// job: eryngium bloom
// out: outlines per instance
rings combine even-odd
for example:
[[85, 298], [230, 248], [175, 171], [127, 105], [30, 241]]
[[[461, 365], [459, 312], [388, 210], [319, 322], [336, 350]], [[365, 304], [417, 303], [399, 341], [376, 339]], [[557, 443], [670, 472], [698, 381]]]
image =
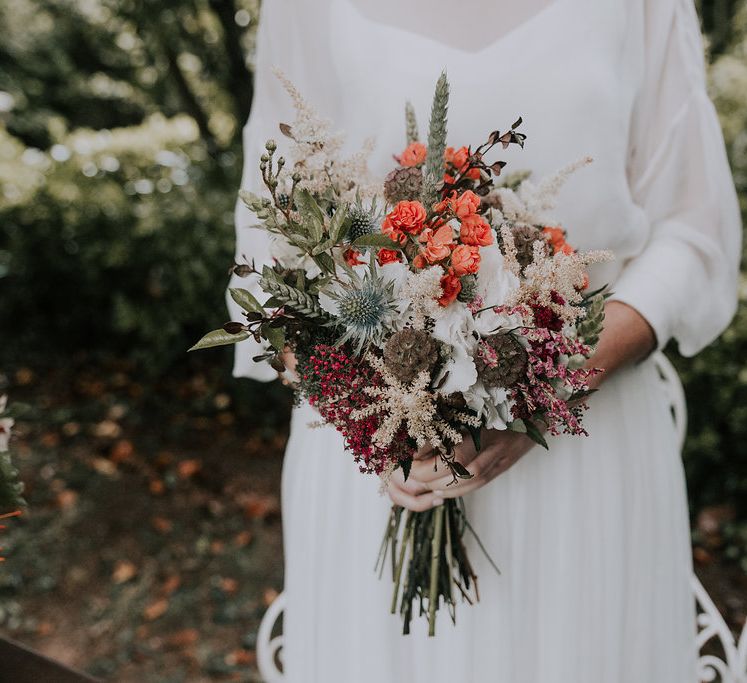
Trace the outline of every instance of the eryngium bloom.
[[343, 331], [338, 341], [338, 346], [350, 341], [358, 355], [370, 344], [382, 344], [387, 331], [391, 332], [398, 315], [394, 294], [394, 284], [385, 282], [376, 270], [373, 260], [371, 265], [364, 275], [351, 270], [346, 281], [336, 281], [320, 292], [320, 305], [335, 317], [332, 324]]

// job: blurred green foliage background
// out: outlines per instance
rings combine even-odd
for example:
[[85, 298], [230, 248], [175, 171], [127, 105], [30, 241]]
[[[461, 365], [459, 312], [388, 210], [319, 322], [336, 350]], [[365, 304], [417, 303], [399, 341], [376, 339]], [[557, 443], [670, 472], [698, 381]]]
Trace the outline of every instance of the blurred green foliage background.
[[[0, 366], [63, 364], [70, 355], [127, 357], [147, 383], [188, 362], [183, 351], [198, 335], [223, 323], [223, 279], [233, 253], [232, 213], [241, 170], [241, 127], [251, 108], [252, 58], [259, 0], [3, 0], [0, 9], [0, 175]], [[693, 513], [719, 505], [727, 554], [747, 566], [747, 340], [747, 285], [743, 287], [739, 315], [721, 340], [694, 359], [682, 359], [670, 351], [685, 381], [691, 407], [686, 459]], [[711, 92], [720, 113], [738, 190], [747, 209], [747, 3], [735, 0], [702, 0], [699, 5], [707, 40]], [[211, 362], [227, 364], [227, 355], [215, 353]]]

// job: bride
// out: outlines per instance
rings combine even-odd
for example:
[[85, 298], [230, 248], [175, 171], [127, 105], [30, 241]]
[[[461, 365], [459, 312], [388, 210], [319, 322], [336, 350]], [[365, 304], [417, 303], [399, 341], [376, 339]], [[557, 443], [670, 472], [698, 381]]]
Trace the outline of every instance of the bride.
[[[445, 67], [452, 85], [449, 144], [464, 145], [522, 115], [529, 140], [525, 150], [508, 150], [509, 167], [542, 176], [586, 154], [596, 163], [576, 174], [563, 190], [556, 213], [579, 249], [612, 249], [617, 260], [596, 270], [591, 286], [612, 282], [606, 327], [593, 364], [606, 370], [586, 420], [589, 438], [553, 437], [548, 454], [517, 433], [495, 432], [485, 436], [480, 454], [465, 445], [458, 456], [476, 476], [449, 487], [429, 457], [415, 464], [408, 482], [395, 478], [388, 487], [393, 502], [420, 511], [464, 495], [470, 520], [502, 573], [497, 575], [474, 547], [471, 551], [480, 580], [480, 604], [458, 609], [455, 627], [443, 613], [434, 639], [415, 621], [413, 634], [403, 638], [399, 616], [389, 614], [391, 583], [373, 575], [375, 556], [391, 501], [379, 495], [377, 478], [361, 476], [334, 428], [310, 429], [316, 414], [306, 405], [295, 409], [282, 480], [285, 557], [284, 678], [297, 683], [695, 683], [694, 606], [689, 587], [691, 567], [685, 484], [667, 399], [649, 354], [675, 338], [682, 353], [692, 356], [721, 333], [734, 312], [740, 240], [739, 214], [716, 115], [706, 95], [699, 26], [690, 0], [265, 0], [259, 30], [254, 109], [245, 131], [245, 188], [260, 191], [256, 160], [267, 138], [277, 136], [277, 122], [293, 119], [289, 100], [270, 70], [279, 66], [323, 114], [345, 129], [351, 146], [376, 136], [371, 169], [382, 176], [404, 144], [402, 108], [409, 98], [425, 122], [436, 77]], [[238, 255], [269, 260], [266, 232], [251, 229], [251, 216], [240, 206], [237, 217]], [[252, 364], [252, 341], [237, 348], [235, 375], [272, 380], [270, 368]]]

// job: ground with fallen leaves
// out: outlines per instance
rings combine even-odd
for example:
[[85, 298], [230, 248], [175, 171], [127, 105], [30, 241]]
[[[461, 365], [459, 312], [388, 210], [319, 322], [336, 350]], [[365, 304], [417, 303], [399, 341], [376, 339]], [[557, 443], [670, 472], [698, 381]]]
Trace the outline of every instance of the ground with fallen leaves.
[[[260, 617], [282, 587], [282, 550], [279, 511], [279, 480], [290, 396], [279, 384], [269, 387], [230, 379], [227, 366], [193, 366], [164, 381], [144, 382], [127, 363], [111, 361], [94, 363], [81, 357], [52, 369], [15, 368], [0, 378], [0, 392], [8, 392], [19, 416], [12, 449], [27, 487], [28, 510], [21, 518], [11, 520], [2, 541], [6, 562], [0, 566], [0, 632], [109, 682], [198, 683], [213, 681], [257, 681], [255, 645]], [[747, 614], [747, 581], [741, 571], [721, 559], [720, 530], [730, 511], [716, 507], [699, 512], [695, 556], [700, 576], [735, 629], [741, 627]]]
[[12, 450], [27, 488], [28, 512], [10, 522], [2, 541], [6, 560], [0, 568], [0, 628], [4, 634], [107, 681], [161, 683], [257, 680], [255, 642], [259, 619], [282, 586], [282, 554], [279, 512], [279, 480], [289, 396], [276, 386], [259, 404], [256, 387], [230, 380], [225, 368], [207, 368], [151, 387], [140, 382], [127, 365], [111, 363], [95, 367], [67, 367], [51, 370], [16, 369], [4, 382], [19, 414]]

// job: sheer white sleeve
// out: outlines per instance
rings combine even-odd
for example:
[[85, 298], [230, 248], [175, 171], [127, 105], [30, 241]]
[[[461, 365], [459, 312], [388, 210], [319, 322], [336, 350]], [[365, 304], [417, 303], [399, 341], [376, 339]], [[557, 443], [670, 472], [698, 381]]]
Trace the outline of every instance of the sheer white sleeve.
[[649, 0], [645, 20], [643, 81], [631, 122], [628, 176], [631, 194], [646, 216], [650, 227], [649, 238], [642, 251], [628, 261], [614, 288], [614, 297], [638, 310], [653, 327], [660, 347], [675, 337], [683, 354], [692, 356], [717, 337], [728, 324], [736, 308], [742, 222], [717, 116], [706, 92], [702, 40], [692, 0]]
[[[288, 99], [272, 72], [274, 65], [284, 68], [282, 52], [276, 44], [283, 32], [281, 24], [286, 0], [273, 0], [262, 4], [255, 67], [254, 96], [251, 114], [243, 132], [244, 162], [241, 187], [258, 194], [264, 194], [259, 168], [259, 159], [268, 138], [278, 138], [278, 123], [288, 117]], [[271, 261], [269, 249], [270, 243], [268, 233], [253, 226], [254, 216], [242, 202], [237, 200], [235, 215], [236, 241], [236, 263], [253, 260], [258, 268]], [[253, 340], [249, 339], [236, 345], [233, 372], [234, 376], [243, 376], [262, 381], [269, 381], [277, 377], [277, 373], [266, 363], [253, 362], [252, 357], [262, 352], [265, 348]], [[249, 289], [261, 302], [267, 298], [258, 287], [256, 276], [241, 278], [233, 275], [228, 287]], [[243, 321], [242, 311], [227, 293], [226, 299], [232, 321]]]

